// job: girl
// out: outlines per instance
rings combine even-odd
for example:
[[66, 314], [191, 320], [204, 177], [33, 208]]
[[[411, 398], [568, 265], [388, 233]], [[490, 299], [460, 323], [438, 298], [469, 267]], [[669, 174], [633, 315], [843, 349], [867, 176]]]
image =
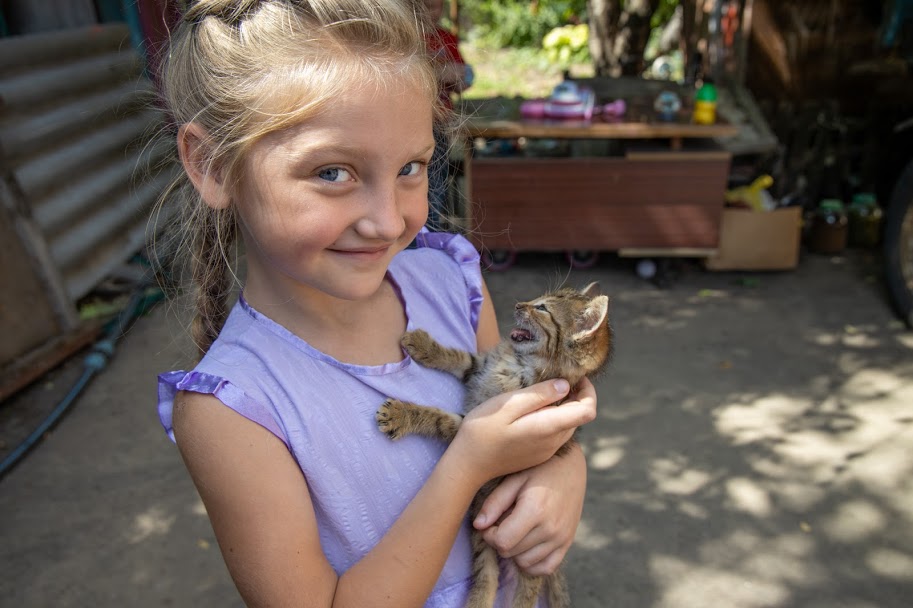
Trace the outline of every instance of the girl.
[[[374, 413], [388, 395], [458, 411], [463, 389], [455, 379], [413, 363], [398, 346], [405, 330], [422, 327], [454, 347], [487, 349], [498, 341], [496, 319], [473, 249], [462, 237], [423, 230], [428, 211], [427, 167], [434, 145], [432, 130], [437, 114], [437, 83], [423, 47], [423, 25], [408, 0], [202, 0], [191, 5], [174, 36], [163, 74], [166, 101], [178, 126], [177, 141], [191, 218], [190, 252], [198, 294], [194, 338], [204, 356], [193, 371], [161, 374], [159, 383], [160, 419], [179, 449], [205, 505], [229, 571], [245, 601], [251, 606], [462, 607], [471, 582], [467, 510], [475, 492], [492, 477], [512, 473], [491, 497], [474, 525], [486, 529], [486, 540], [533, 575], [554, 571], [569, 547], [581, 514], [586, 474], [582, 452], [552, 457], [577, 426], [595, 418], [596, 398], [590, 383], [559, 408], [547, 407], [569, 392], [566, 381], [545, 383], [489, 400], [473, 410], [450, 446], [414, 436], [393, 443], [376, 428]], [[240, 298], [227, 315], [228, 246], [240, 234], [246, 257], [246, 279]]]

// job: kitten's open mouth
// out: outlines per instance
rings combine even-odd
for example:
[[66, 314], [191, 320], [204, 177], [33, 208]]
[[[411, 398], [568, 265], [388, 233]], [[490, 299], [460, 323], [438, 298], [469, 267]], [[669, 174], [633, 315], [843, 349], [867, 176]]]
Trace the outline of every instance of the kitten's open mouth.
[[534, 340], [534, 336], [530, 330], [522, 328], [516, 328], [511, 331], [510, 337], [513, 342], [518, 343]]

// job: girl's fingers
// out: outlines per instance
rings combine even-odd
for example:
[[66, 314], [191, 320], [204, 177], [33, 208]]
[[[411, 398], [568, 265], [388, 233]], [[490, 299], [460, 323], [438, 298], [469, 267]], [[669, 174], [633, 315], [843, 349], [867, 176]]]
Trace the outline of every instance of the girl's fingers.
[[562, 429], [566, 430], [585, 425], [596, 418], [596, 400], [595, 395], [582, 397], [578, 395], [578, 400], [568, 401], [557, 407], [547, 407], [528, 413], [522, 422], [539, 425], [544, 430], [550, 429], [554, 431]]
[[500, 411], [508, 415], [511, 420], [516, 420], [531, 412], [538, 410], [555, 402], [565, 397], [569, 391], [569, 386], [566, 380], [558, 379], [539, 383], [526, 388], [501, 395], [486, 402], [487, 406], [483, 405], [475, 410], [481, 410], [480, 415], [484, 412]]
[[596, 400], [596, 391], [595, 387], [587, 377], [584, 377], [578, 384], [576, 387], [575, 393], [569, 397], [574, 400], [591, 399]]
[[526, 480], [522, 475], [509, 475], [503, 479], [486, 499], [473, 523], [476, 529], [483, 530], [499, 520], [514, 504], [521, 489]]
[[543, 544], [547, 545], [549, 538], [541, 528], [537, 526], [529, 529], [528, 525], [533, 522], [528, 518], [513, 518], [509, 516], [498, 525], [494, 526], [483, 532], [483, 537], [487, 543], [496, 549], [501, 557], [508, 558], [518, 556]]
[[557, 571], [561, 564], [566, 551], [562, 549], [550, 549], [544, 544], [533, 549], [528, 552], [514, 558], [515, 561], [520, 569], [530, 576], [547, 576]]

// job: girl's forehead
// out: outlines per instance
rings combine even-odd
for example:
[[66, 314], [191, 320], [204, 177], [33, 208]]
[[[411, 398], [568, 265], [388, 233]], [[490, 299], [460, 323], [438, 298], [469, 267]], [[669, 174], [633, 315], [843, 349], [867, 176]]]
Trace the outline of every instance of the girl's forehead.
[[265, 79], [260, 88], [270, 93], [258, 97], [259, 114], [267, 121], [279, 126], [290, 126], [317, 119], [322, 115], [356, 105], [363, 107], [383, 104], [392, 99], [408, 99], [410, 103], [432, 106], [436, 99], [436, 83], [428, 81], [417, 69], [392, 69], [385, 71], [353, 68], [349, 71], [338, 72], [330, 77], [319, 75], [310, 70], [294, 70]]
[[321, 104], [263, 138], [271, 144], [299, 149], [330, 145], [341, 147], [370, 147], [385, 144], [403, 145], [408, 147], [423, 146], [432, 136], [433, 101], [424, 89], [414, 83], [387, 83], [354, 87], [345, 94]]

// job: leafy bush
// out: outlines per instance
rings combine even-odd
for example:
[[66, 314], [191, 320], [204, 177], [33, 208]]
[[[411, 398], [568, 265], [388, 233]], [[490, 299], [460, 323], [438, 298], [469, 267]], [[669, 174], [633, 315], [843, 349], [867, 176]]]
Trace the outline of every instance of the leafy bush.
[[550, 61], [565, 66], [569, 66], [575, 63], [582, 63], [590, 61], [590, 57], [588, 45], [589, 29], [587, 24], [579, 24], [575, 25], [567, 25], [555, 28], [546, 34], [542, 42], [542, 46]]
[[569, 23], [585, 22], [586, 0], [540, 0], [533, 2], [526, 0], [461, 0], [460, 5], [461, 18], [466, 21], [468, 35], [476, 43], [499, 48], [512, 47], [526, 47], [539, 48], [545, 35], [553, 29]]

